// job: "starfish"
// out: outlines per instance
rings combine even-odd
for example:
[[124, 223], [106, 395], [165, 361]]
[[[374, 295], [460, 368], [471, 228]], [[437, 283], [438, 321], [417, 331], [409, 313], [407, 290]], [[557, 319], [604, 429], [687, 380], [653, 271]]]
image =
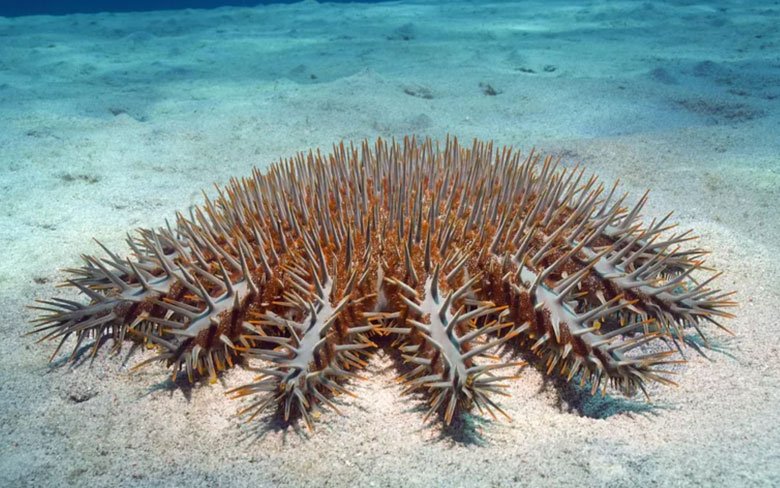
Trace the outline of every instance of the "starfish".
[[501, 361], [506, 348], [527, 354], [547, 373], [605, 393], [608, 386], [630, 397], [650, 382], [673, 384], [668, 366], [678, 363], [690, 327], [699, 333], [706, 322], [725, 329], [718, 319], [733, 316], [724, 309], [735, 305], [729, 293], [710, 287], [717, 273], [698, 281], [707, 251], [680, 246], [694, 238], [689, 231], [673, 233], [669, 215], [643, 224], [641, 213], [647, 200], [647, 192], [631, 207], [616, 193], [618, 182], [608, 188], [578, 166], [563, 168], [559, 159], [477, 141], [467, 148], [450, 138], [443, 144], [406, 138], [402, 142], [377, 140], [375, 144], [336, 145], [330, 155], [309, 151], [217, 188], [217, 196], [161, 229], [141, 229], [126, 238], [133, 256], [125, 259], [104, 247], [105, 257], [83, 255], [83, 266], [68, 270], [67, 284], [85, 295], [87, 302], [60, 298], [39, 301], [35, 331], [44, 333], [43, 339], [60, 339], [52, 359], [71, 336], [77, 341], [70, 359], [76, 359], [85, 340], [92, 339], [91, 355], [110, 337], [118, 349], [125, 340], [141, 341], [158, 351], [149, 361], [164, 361], [173, 375], [216, 380], [217, 375], [237, 363], [257, 362], [260, 375], [254, 382], [229, 391], [235, 397], [253, 396], [254, 400], [240, 412], [251, 418], [270, 406], [279, 406], [286, 420], [298, 414], [313, 428], [313, 414], [324, 407], [338, 411], [333, 396], [349, 393], [349, 379], [358, 377], [375, 351], [387, 347], [407, 363], [401, 376], [407, 391], [427, 394], [429, 416], [437, 412], [448, 425], [457, 413], [472, 408], [506, 415], [494, 399], [516, 375], [523, 361]]

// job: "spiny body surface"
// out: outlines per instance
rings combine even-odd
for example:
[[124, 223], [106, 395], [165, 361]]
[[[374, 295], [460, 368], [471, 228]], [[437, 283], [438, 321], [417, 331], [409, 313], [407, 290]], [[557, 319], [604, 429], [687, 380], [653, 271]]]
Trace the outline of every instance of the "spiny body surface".
[[717, 274], [696, 282], [706, 251], [679, 246], [691, 238], [688, 232], [674, 233], [667, 217], [647, 223], [640, 221], [646, 194], [632, 207], [620, 196], [577, 167], [561, 169], [553, 157], [521, 153], [476, 140], [468, 149], [449, 139], [444, 145], [411, 139], [389, 143], [380, 139], [374, 145], [336, 146], [332, 154], [302, 153], [219, 189], [217, 197], [160, 230], [143, 229], [127, 239], [133, 255], [127, 260], [106, 249], [105, 257], [83, 256], [84, 266], [69, 270], [69, 283], [88, 297], [87, 303], [60, 298], [43, 301], [35, 329], [60, 342], [53, 357], [68, 338], [75, 337], [74, 359], [86, 339], [93, 339], [92, 354], [107, 337], [119, 345], [127, 338], [143, 341], [160, 351], [153, 359], [164, 361], [176, 374], [211, 377], [241, 361], [260, 362], [261, 378], [232, 392], [239, 396], [260, 394], [244, 411], [254, 416], [268, 406], [279, 405], [286, 419], [296, 411], [311, 426], [311, 413], [323, 406], [338, 410], [331, 397], [348, 392], [350, 378], [357, 376], [379, 344], [395, 349], [407, 365], [402, 376], [409, 391], [427, 393], [431, 413], [439, 412], [448, 424], [456, 412], [470, 408], [503, 413], [494, 400], [520, 364], [500, 362], [495, 354], [505, 346], [536, 358], [547, 374], [577, 379], [594, 392], [609, 385], [629, 396], [649, 382], [671, 383], [667, 369], [690, 327], [701, 333], [700, 326], [728, 316], [729, 294], [709, 286]]

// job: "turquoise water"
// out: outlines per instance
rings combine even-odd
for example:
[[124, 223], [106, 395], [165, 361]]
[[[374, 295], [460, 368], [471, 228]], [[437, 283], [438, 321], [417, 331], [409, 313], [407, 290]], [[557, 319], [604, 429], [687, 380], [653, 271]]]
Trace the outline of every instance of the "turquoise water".
[[[34, 2], [19, 2], [11, 0], [5, 0], [0, 3], [0, 16], [47, 15], [63, 15], [81, 13], [119, 12], [129, 12], [192, 9], [211, 9], [221, 7], [250, 7], [262, 5], [296, 3], [296, 0], [230, 0], [226, 1], [222, 0], [83, 0], [76, 2], [65, 2], [54, 0], [41, 0]], [[328, 3], [348, 3], [352, 0], [332, 0]], [[377, 3], [384, 0], [374, 0], [361, 3]]]

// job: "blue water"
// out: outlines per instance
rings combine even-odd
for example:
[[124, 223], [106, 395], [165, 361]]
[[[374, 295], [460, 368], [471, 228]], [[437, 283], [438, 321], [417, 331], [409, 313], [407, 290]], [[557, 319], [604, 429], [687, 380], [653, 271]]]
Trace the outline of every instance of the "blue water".
[[[163, 10], [194, 8], [214, 8], [224, 6], [252, 6], [272, 4], [286, 4], [295, 3], [300, 0], [84, 0], [73, 2], [58, 0], [43, 0], [27, 2], [16, 0], [2, 0], [0, 4], [0, 16], [10, 17], [28, 15], [60, 15], [76, 13], [121, 12]], [[353, 0], [328, 0], [332, 3], [345, 3]], [[376, 3], [383, 0], [372, 0], [364, 3]]]

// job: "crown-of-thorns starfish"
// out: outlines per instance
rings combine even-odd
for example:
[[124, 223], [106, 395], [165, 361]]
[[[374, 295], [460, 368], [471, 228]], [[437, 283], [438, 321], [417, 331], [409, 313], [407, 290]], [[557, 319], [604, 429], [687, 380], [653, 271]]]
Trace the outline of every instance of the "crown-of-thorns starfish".
[[104, 338], [113, 338], [118, 348], [127, 337], [154, 346], [173, 373], [212, 378], [238, 361], [259, 361], [262, 377], [231, 392], [238, 396], [261, 394], [260, 398], [242, 411], [254, 416], [269, 405], [278, 405], [287, 420], [297, 411], [311, 428], [313, 412], [323, 406], [338, 410], [331, 397], [344, 393], [379, 345], [397, 349], [409, 366], [403, 377], [408, 390], [427, 393], [431, 413], [439, 412], [448, 424], [457, 411], [475, 406], [490, 413], [503, 412], [491, 397], [503, 389], [517, 363], [502, 362], [494, 355], [503, 343], [534, 354], [545, 371], [604, 392], [608, 384], [629, 396], [649, 381], [672, 384], [664, 365], [681, 361], [673, 356], [683, 346], [686, 330], [729, 317], [730, 294], [710, 287], [717, 274], [696, 282], [706, 251], [679, 246], [692, 239], [690, 231], [670, 234], [669, 216], [645, 224], [639, 219], [648, 194], [631, 207], [614, 187], [605, 187], [579, 167], [560, 169], [558, 160], [477, 141], [468, 149], [449, 138], [443, 148], [429, 140], [411, 140], [336, 146], [330, 156], [313, 151], [272, 165], [265, 174], [255, 169], [250, 178], [235, 179], [187, 216], [177, 213], [175, 225], [155, 230], [143, 229], [126, 239], [134, 256], [127, 260], [106, 249], [107, 257], [83, 256], [84, 266], [70, 270], [67, 282], [89, 298], [87, 303], [60, 298], [40, 301], [36, 330], [61, 341], [52, 358], [69, 337], [75, 337], [74, 359], [86, 338], [94, 339], [93, 356]]

